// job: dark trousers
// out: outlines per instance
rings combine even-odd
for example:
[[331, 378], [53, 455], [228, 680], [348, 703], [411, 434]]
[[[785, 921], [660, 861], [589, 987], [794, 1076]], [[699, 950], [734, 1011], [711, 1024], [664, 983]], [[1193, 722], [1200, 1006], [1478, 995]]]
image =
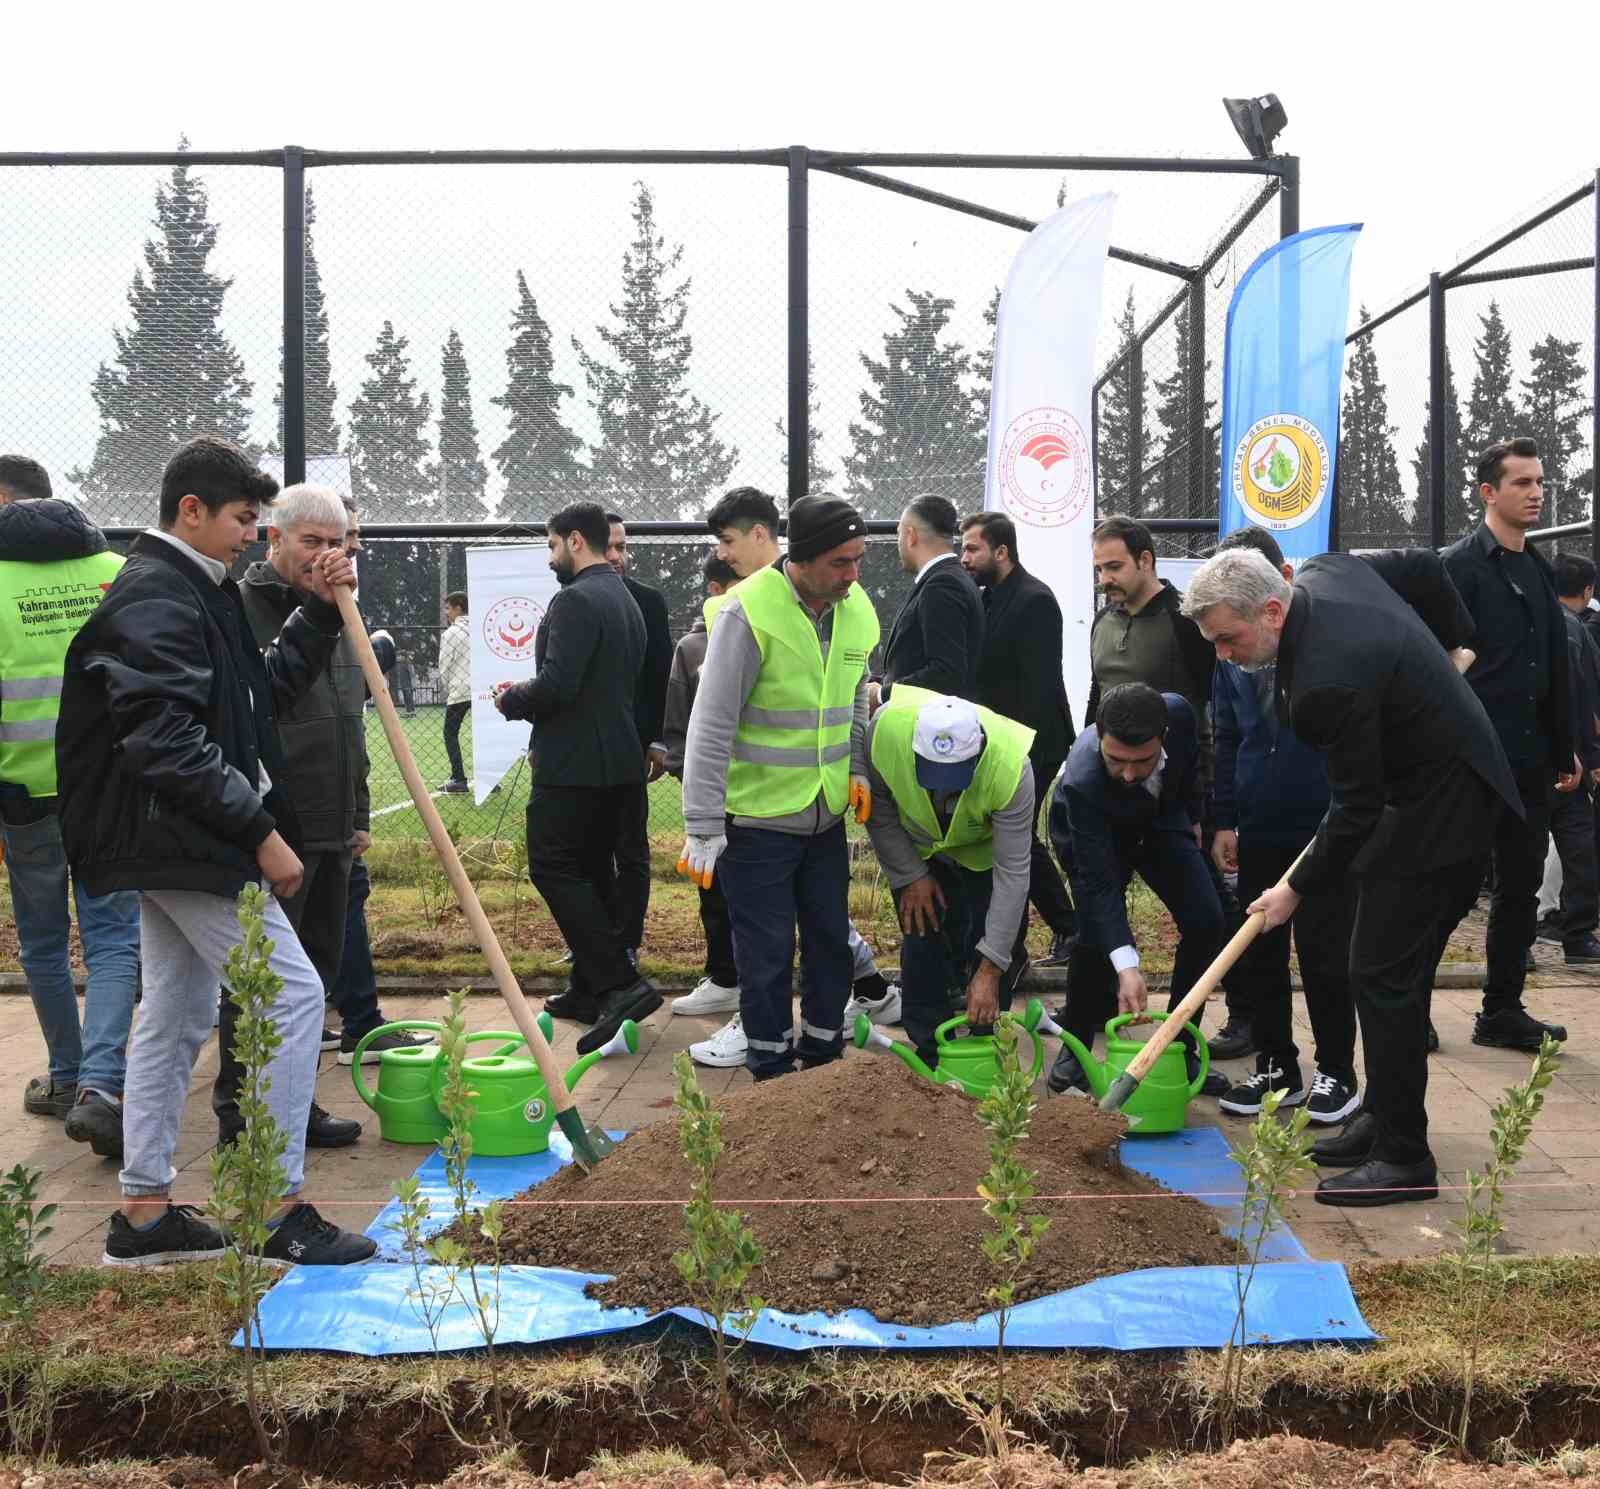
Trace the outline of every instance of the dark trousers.
[[[1190, 833], [1164, 831], [1148, 833], [1132, 858], [1121, 866], [1124, 889], [1136, 872], [1169, 910], [1179, 932], [1168, 1009], [1176, 1005], [1198, 980], [1218, 951], [1223, 923], [1221, 906], [1204, 858]], [[1117, 1011], [1117, 976], [1108, 957], [1114, 947], [1088, 946], [1081, 938], [1070, 962], [1068, 1000], [1058, 1022], [1091, 1048], [1096, 1034]]]
[[1475, 902], [1485, 869], [1482, 856], [1417, 878], [1362, 877], [1354, 881], [1356, 899], [1349, 962], [1362, 1035], [1366, 1072], [1365, 1110], [1378, 1118], [1378, 1136], [1374, 1156], [1395, 1163], [1416, 1163], [1428, 1158], [1426, 1095], [1428, 1076], [1426, 1037], [1434, 976], [1451, 932]]
[[[1031, 849], [1029, 895], [1031, 903], [1055, 936], [1072, 936], [1077, 930], [1076, 913], [1062, 877], [1038, 829], [1038, 815], [1036, 811]], [[1041, 810], [1047, 807], [1050, 789], [1062, 761], [1044, 763], [1032, 762], [1036, 806]]]
[[707, 949], [704, 976], [720, 987], [735, 987], [738, 983], [731, 921], [719, 874], [714, 877], [711, 889], [699, 889], [699, 912]]
[[626, 946], [636, 951], [642, 944], [650, 890], [651, 861], [648, 831], [648, 795], [642, 786], [621, 823], [615, 850], [615, 875], [619, 922]]
[[460, 735], [462, 723], [470, 712], [470, 700], [446, 705], [443, 733], [452, 781], [463, 781], [467, 779], [460, 746]]
[[[301, 887], [293, 898], [283, 903], [283, 910], [323, 984], [325, 995], [331, 994], [337, 982], [344, 945], [349, 883], [353, 859], [348, 849], [337, 852], [306, 852], [301, 854], [305, 872]], [[212, 1108], [225, 1132], [242, 1126], [237, 1104], [245, 1073], [235, 1051], [238, 1013], [225, 989], [220, 993], [219, 1066], [212, 1093]]]
[[1597, 867], [1597, 828], [1594, 802], [1587, 785], [1571, 793], [1555, 793], [1550, 816], [1550, 830], [1562, 867], [1562, 883], [1559, 908], [1551, 918], [1565, 945], [1572, 946], [1593, 935], [1600, 922], [1600, 871]]
[[[1290, 965], [1291, 927], [1316, 1048], [1316, 1069], [1354, 1083], [1355, 1012], [1349, 973], [1354, 897], [1347, 885], [1304, 897], [1291, 922], [1257, 938], [1240, 959], [1233, 974], [1253, 1009], [1253, 1029], [1260, 1052], [1258, 1059], [1286, 1070], [1298, 1062], [1299, 1052], [1293, 1040]], [[1245, 906], [1278, 881], [1305, 845], [1303, 840], [1246, 832], [1238, 836], [1239, 902]]]
[[413, 713], [415, 708], [414, 701], [414, 685], [408, 681], [398, 684], [396, 690], [403, 708], [407, 714]]
[[[758, 1081], [790, 1072], [797, 1054], [806, 1067], [841, 1057], [843, 1050], [843, 1008], [853, 986], [848, 911], [849, 866], [843, 822], [821, 835], [803, 836], [732, 824], [726, 827], [728, 846], [718, 862], [715, 874], [722, 883], [733, 933], [743, 1027], [748, 1041], [747, 1067]], [[797, 931], [800, 945], [800, 1023], [796, 1039], [792, 979]]]
[[534, 784], [526, 812], [529, 877], [547, 905], [573, 955], [573, 986], [580, 994], [596, 1000], [637, 982], [638, 974], [629, 958], [617, 891], [614, 861], [619, 839], [638, 808], [646, 787], [642, 783], [605, 787], [561, 787]]
[[1513, 775], [1525, 810], [1525, 820], [1506, 806], [1501, 809], [1494, 831], [1491, 858], [1494, 876], [1486, 941], [1487, 968], [1483, 1000], [1484, 1013], [1521, 1007], [1525, 980], [1525, 956], [1537, 933], [1538, 903], [1548, 845], [1553, 787], [1549, 768], [1516, 768]]
[[370, 875], [364, 859], [356, 857], [351, 864], [345, 920], [343, 949], [336, 978], [332, 986], [331, 999], [341, 1017], [343, 1034], [357, 1040], [384, 1022], [379, 1005], [365, 906], [371, 891]]

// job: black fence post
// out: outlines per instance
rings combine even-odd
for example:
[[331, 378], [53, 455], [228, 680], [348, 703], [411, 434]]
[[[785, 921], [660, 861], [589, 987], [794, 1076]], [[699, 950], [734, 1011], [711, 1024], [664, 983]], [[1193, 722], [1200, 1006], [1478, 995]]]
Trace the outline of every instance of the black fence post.
[[1206, 317], [1205, 306], [1206, 277], [1198, 274], [1190, 283], [1188, 294], [1188, 368], [1182, 369], [1188, 404], [1186, 419], [1190, 456], [1185, 487], [1186, 515], [1198, 517], [1204, 513], [1210, 467], [1205, 410]]
[[304, 252], [305, 238], [305, 164], [303, 147], [287, 146], [283, 149], [284, 219], [284, 278], [282, 442], [285, 486], [305, 481], [306, 475]]
[[1286, 156], [1281, 159], [1279, 205], [1280, 225], [1280, 239], [1288, 237], [1300, 231], [1300, 162], [1297, 156]]
[[1446, 320], [1445, 287], [1439, 273], [1430, 273], [1428, 286], [1429, 328], [1429, 543], [1436, 551], [1444, 546], [1444, 510], [1446, 474]]
[[1600, 170], [1596, 170], [1593, 202], [1594, 214], [1594, 265], [1593, 269], [1594, 315], [1591, 370], [1592, 383], [1591, 492], [1591, 557], [1600, 563]]
[[810, 404], [808, 218], [809, 170], [809, 148], [797, 145], [788, 148], [788, 346], [787, 350], [788, 404], [787, 433], [788, 500], [792, 501], [806, 495], [809, 488], [809, 435]]

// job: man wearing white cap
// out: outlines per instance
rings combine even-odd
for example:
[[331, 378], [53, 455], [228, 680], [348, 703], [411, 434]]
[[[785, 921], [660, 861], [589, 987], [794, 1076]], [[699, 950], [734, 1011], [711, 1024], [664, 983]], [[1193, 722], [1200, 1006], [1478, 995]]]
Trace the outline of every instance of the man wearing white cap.
[[894, 893], [903, 932], [901, 979], [904, 1027], [929, 1066], [937, 1061], [935, 1028], [962, 1008], [972, 1026], [991, 1025], [1025, 969], [1021, 933], [1027, 908], [1035, 801], [1029, 757], [1033, 731], [988, 709], [902, 684], [869, 723], [866, 743], [872, 806], [867, 825], [873, 846]]

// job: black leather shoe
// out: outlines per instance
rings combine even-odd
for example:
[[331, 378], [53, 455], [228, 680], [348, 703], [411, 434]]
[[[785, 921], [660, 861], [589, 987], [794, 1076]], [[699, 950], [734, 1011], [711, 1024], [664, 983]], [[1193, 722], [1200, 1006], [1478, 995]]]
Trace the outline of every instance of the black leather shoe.
[[661, 1007], [663, 1001], [660, 994], [647, 979], [642, 978], [627, 988], [607, 995], [600, 1018], [577, 1042], [577, 1051], [581, 1055], [601, 1048], [617, 1035], [624, 1020], [640, 1022]]
[[1374, 1207], [1404, 1202], [1432, 1200], [1438, 1198], [1438, 1178], [1435, 1162], [1431, 1158], [1419, 1163], [1399, 1164], [1373, 1158], [1341, 1175], [1330, 1176], [1320, 1182], [1314, 1194], [1315, 1201], [1327, 1205], [1345, 1207]]
[[582, 995], [570, 988], [545, 999], [543, 1009], [554, 1017], [593, 1025], [601, 1016], [596, 1000]]
[[1364, 1164], [1370, 1157], [1378, 1136], [1378, 1124], [1376, 1116], [1360, 1110], [1337, 1132], [1315, 1142], [1311, 1149], [1312, 1161], [1319, 1165], [1333, 1167], [1349, 1167]]
[[1069, 1091], [1087, 1097], [1090, 1093], [1089, 1083], [1079, 1061], [1069, 1048], [1063, 1045], [1048, 1073], [1046, 1079], [1048, 1089], [1056, 1094], [1064, 1094]]
[[306, 1147], [311, 1148], [337, 1148], [352, 1145], [360, 1138], [363, 1128], [359, 1121], [337, 1118], [313, 1102], [308, 1120], [306, 1132]]
[[1595, 965], [1600, 963], [1600, 942], [1593, 934], [1564, 945], [1564, 961], [1569, 966]]
[[1041, 967], [1063, 967], [1069, 964], [1078, 939], [1076, 934], [1057, 934], [1053, 936], [1049, 953], [1034, 964]]
[[1427, 1053], [1437, 1053], [1440, 1049], [1440, 1040], [1436, 1029], [1430, 1017], [1427, 1024], [1427, 1030], [1425, 1040], [1425, 1049]]
[[1229, 1019], [1217, 1033], [1207, 1040], [1212, 1060], [1225, 1060], [1241, 1058], [1257, 1053], [1250, 1021]]
[[1561, 1043], [1567, 1039], [1565, 1026], [1545, 1023], [1535, 1019], [1519, 1006], [1477, 1015], [1471, 1041], [1477, 1045], [1536, 1053], [1546, 1035]]
[[1232, 1083], [1220, 1072], [1211, 1069], [1206, 1076], [1200, 1088], [1199, 1095], [1219, 1098], [1229, 1090]]

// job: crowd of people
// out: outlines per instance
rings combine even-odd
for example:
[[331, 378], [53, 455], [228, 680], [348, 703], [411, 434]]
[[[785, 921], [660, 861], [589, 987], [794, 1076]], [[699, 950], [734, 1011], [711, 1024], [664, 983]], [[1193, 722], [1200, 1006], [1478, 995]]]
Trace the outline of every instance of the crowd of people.
[[[584, 1052], [663, 1004], [638, 962], [651, 883], [646, 788], [665, 773], [681, 779], [685, 837], [677, 869], [698, 886], [706, 975], [671, 1012], [731, 1017], [690, 1053], [765, 1081], [840, 1058], [856, 1017], [899, 1024], [930, 1066], [944, 1020], [991, 1026], [1027, 975], [1030, 901], [1069, 989], [1056, 1019], [1088, 1046], [1110, 1016], [1146, 1011], [1150, 997], [1127, 891], [1136, 876], [1166, 908], [1177, 931], [1170, 1003], [1190, 990], [1241, 915], [1261, 913], [1266, 929], [1230, 973], [1212, 1056], [1255, 1061], [1238, 1080], [1211, 1071], [1203, 1087], [1228, 1114], [1255, 1115], [1271, 1093], [1332, 1129], [1315, 1147], [1325, 1204], [1374, 1206], [1437, 1194], [1425, 1109], [1432, 979], [1451, 932], [1489, 884], [1488, 969], [1474, 1043], [1526, 1051], [1566, 1033], [1525, 1010], [1524, 981], [1536, 934], [1558, 939], [1571, 963], [1600, 962], [1593, 784], [1600, 783], [1600, 653], [1595, 646], [1592, 563], [1563, 555], [1553, 568], [1526, 539], [1542, 512], [1542, 471], [1534, 443], [1518, 438], [1484, 450], [1476, 467], [1484, 523], [1449, 550], [1318, 556], [1293, 569], [1265, 529], [1229, 533], [1180, 594], [1159, 572], [1151, 532], [1129, 517], [1106, 516], [1091, 535], [1095, 581], [1106, 603], [1092, 625], [1085, 727], [1076, 732], [1063, 678], [1064, 620], [1052, 589], [1025, 569], [1013, 520], [921, 495], [900, 516], [896, 545], [913, 587], [885, 636], [859, 578], [868, 527], [849, 502], [821, 494], [779, 506], [750, 486], [731, 490], [709, 511], [704, 613], [674, 649], [662, 594], [630, 578], [622, 516], [579, 501], [547, 519], [548, 562], [560, 584], [535, 637], [536, 675], [492, 693], [502, 715], [531, 724], [528, 872], [571, 950], [571, 983], [545, 1009], [585, 1025]], [[348, 1060], [381, 1020], [364, 917], [370, 832], [362, 682], [333, 591], [353, 584], [360, 514], [323, 487], [278, 485], [227, 440], [199, 437], [166, 466], [157, 521], [120, 559], [32, 459], [0, 456], [0, 808], [22, 955], [50, 1058], [24, 1104], [123, 1166], [104, 1259], [123, 1266], [219, 1254], [224, 1237], [195, 1210], [169, 1202], [179, 1121], [195, 1061], [220, 1014], [219, 1141], [239, 1133], [231, 1002], [219, 989], [243, 885], [264, 883], [280, 993], [269, 1105], [287, 1137], [285, 1194], [267, 1254], [334, 1264], [370, 1256], [373, 1244], [324, 1220], [303, 1193], [305, 1147], [354, 1142], [360, 1131], [312, 1102], [319, 1053]], [[899, 984], [888, 984], [850, 918], [847, 818], [864, 827], [894, 898], [901, 934]], [[456, 697], [469, 597], [452, 593], [442, 652], [453, 789], [465, 787]], [[90, 979], [80, 1023], [67, 959], [70, 884]], [[1291, 933], [1315, 1048], [1304, 1064], [1291, 1021]], [[1065, 1046], [1047, 1075], [1052, 1092], [1086, 1094], [1086, 1075]], [[268, 557], [228, 577], [263, 522]], [[391, 1032], [366, 1045], [367, 1059], [416, 1036]], [[1542, 885], [1552, 831], [1560, 884]]]

